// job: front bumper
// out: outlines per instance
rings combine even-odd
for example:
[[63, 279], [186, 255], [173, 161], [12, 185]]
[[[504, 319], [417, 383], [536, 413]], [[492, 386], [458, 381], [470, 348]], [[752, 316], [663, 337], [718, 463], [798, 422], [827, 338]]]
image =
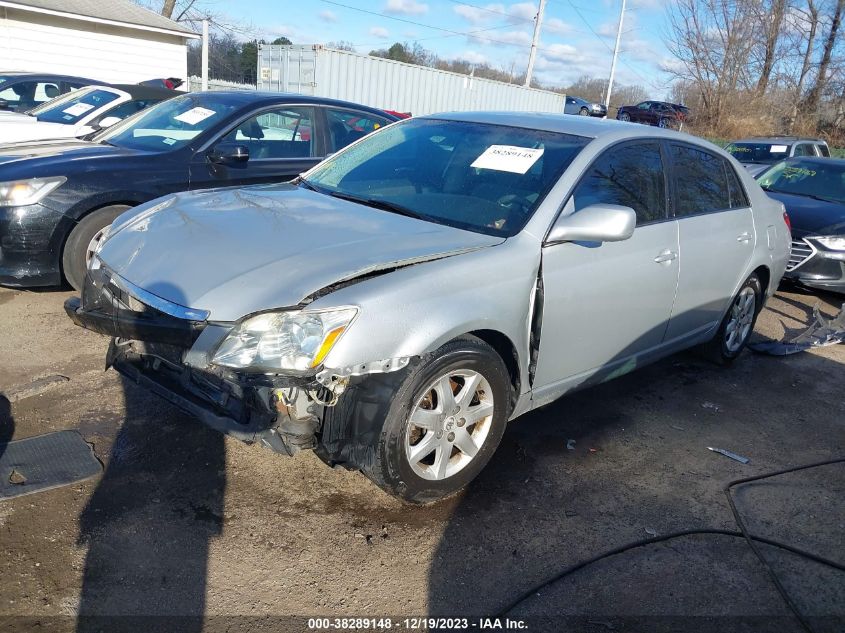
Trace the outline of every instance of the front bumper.
[[213, 429], [249, 443], [258, 442], [281, 454], [292, 455], [301, 450], [314, 448], [323, 413], [322, 403], [332, 397], [313, 377], [296, 377], [236, 372], [203, 362], [207, 355], [197, 353], [196, 347], [203, 347], [203, 342], [197, 343], [201, 335], [215, 343], [228, 329], [200, 322], [186, 321], [160, 312], [125, 293], [106, 269], [89, 271], [82, 298], [72, 297], [65, 302], [65, 311], [76, 325], [113, 337], [105, 363], [130, 380], [180, 408]]
[[607, 116], [607, 107], [602, 107], [598, 109], [590, 108], [590, 116], [595, 117], [602, 117], [602, 118]]
[[804, 286], [845, 294], [845, 252], [828, 250], [810, 240], [794, 238], [792, 244], [791, 255], [784, 278]]
[[19, 207], [0, 207], [0, 284], [9, 286], [24, 287], [59, 285], [62, 279], [60, 261], [64, 238], [73, 226], [73, 221], [62, 214], [39, 204]]

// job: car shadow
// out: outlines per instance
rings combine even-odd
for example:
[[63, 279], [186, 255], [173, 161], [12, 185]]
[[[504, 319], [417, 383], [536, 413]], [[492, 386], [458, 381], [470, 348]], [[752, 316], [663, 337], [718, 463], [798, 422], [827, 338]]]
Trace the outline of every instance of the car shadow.
[[7, 397], [0, 392], [0, 456], [1, 458], [8, 444], [13, 439], [15, 427], [14, 419], [12, 415], [11, 404]]
[[108, 455], [103, 457], [106, 470], [80, 516], [79, 543], [87, 546], [77, 624], [78, 632], [158, 630], [189, 632], [203, 630], [210, 543], [222, 530], [226, 481], [224, 436], [208, 429], [126, 378], [121, 376], [124, 404], [117, 416], [121, 423]]

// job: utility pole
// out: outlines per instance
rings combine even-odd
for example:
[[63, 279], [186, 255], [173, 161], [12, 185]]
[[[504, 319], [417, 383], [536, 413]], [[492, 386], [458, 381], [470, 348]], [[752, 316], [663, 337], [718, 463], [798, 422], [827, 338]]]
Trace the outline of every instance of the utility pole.
[[208, 58], [209, 54], [209, 41], [208, 20], [204, 19], [202, 22], [202, 37], [201, 60], [201, 91], [208, 91], [208, 86], [209, 62]]
[[526, 87], [530, 87], [536, 55], [536, 50], [538, 43], [541, 29], [541, 25], [544, 13], [546, 2], [546, 0], [540, 0], [539, 7], [535, 20], [534, 31], [532, 41], [524, 86]]
[[626, 4], [626, 0], [622, 0], [620, 15], [617, 34], [613, 55], [608, 86], [605, 101], [605, 105], [608, 109], [608, 113], [609, 115], [610, 100], [613, 84], [617, 60], [620, 44], [623, 27], [623, 23]]

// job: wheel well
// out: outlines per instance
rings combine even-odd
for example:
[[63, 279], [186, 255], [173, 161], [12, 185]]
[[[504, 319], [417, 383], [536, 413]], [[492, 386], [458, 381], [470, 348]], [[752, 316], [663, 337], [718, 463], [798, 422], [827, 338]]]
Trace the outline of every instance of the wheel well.
[[112, 201], [107, 203], [101, 204], [87, 210], [74, 220], [74, 225], [63, 238], [59, 256], [59, 267], [63, 279], [64, 277], [64, 271], [63, 254], [68, 240], [79, 222], [93, 213], [102, 209], [113, 206], [127, 206], [129, 209], [142, 203], [134, 201]]
[[477, 330], [468, 333], [480, 339], [492, 347], [502, 359], [508, 371], [513, 389], [512, 400], [512, 406], [515, 405], [516, 399], [520, 393], [520, 376], [518, 355], [515, 347], [507, 336], [495, 330]]
[[756, 274], [760, 281], [764, 297], [767, 295], [771, 276], [769, 269], [765, 265], [761, 265], [752, 272]]

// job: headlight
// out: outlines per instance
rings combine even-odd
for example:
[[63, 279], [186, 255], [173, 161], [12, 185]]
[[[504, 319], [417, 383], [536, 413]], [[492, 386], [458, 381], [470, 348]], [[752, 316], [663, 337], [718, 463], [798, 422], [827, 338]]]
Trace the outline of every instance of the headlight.
[[66, 177], [52, 177], [6, 182], [0, 183], [0, 206], [22, 206], [36, 204], [66, 181]]
[[811, 238], [830, 250], [839, 251], [845, 251], [845, 237], [837, 237], [832, 236], [828, 237], [817, 237]]
[[296, 311], [263, 313], [242, 322], [230, 333], [217, 350], [212, 360], [214, 364], [239, 369], [249, 368], [267, 371], [288, 371], [303, 372], [319, 366], [357, 314], [357, 308], [350, 307], [321, 311]]

